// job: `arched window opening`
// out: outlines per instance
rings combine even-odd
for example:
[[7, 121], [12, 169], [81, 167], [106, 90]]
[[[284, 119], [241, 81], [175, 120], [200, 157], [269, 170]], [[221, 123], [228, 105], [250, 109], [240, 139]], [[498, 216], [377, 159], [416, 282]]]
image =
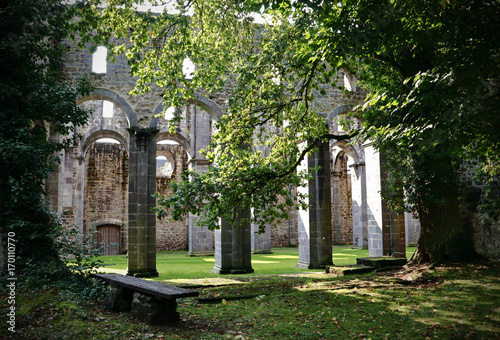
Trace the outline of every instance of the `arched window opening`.
[[355, 92], [356, 90], [356, 84], [357, 80], [356, 77], [349, 72], [345, 70], [344, 73], [344, 86], [347, 91], [351, 92]]
[[168, 109], [164, 111], [164, 119], [167, 121], [169, 121], [173, 119], [174, 118], [174, 114], [176, 109], [175, 107], [169, 107]]
[[120, 144], [120, 141], [117, 140], [113, 138], [100, 138], [96, 140], [95, 143], [110, 144]]
[[102, 113], [103, 118], [112, 118], [114, 114], [114, 105], [112, 102], [108, 101], [103, 101], [103, 115]]
[[179, 145], [179, 143], [175, 141], [171, 140], [164, 140], [160, 141], [156, 144], [165, 145]]
[[192, 79], [194, 75], [195, 69], [195, 65], [188, 56], [183, 60], [183, 65], [182, 70], [184, 75], [186, 79]]
[[333, 228], [332, 233], [332, 240], [337, 244], [352, 244], [353, 236], [352, 207], [352, 187], [350, 170], [348, 166], [349, 158], [344, 151], [339, 151], [337, 155], [334, 159], [332, 170], [332, 224]]
[[107, 71], [107, 48], [103, 46], [98, 46], [96, 51], [92, 56], [92, 72], [101, 74], [105, 74]]
[[166, 156], [158, 156], [156, 159], [157, 165], [156, 174], [157, 172], [157, 177], [171, 177], [173, 173], [173, 167], [171, 163], [169, 161]]

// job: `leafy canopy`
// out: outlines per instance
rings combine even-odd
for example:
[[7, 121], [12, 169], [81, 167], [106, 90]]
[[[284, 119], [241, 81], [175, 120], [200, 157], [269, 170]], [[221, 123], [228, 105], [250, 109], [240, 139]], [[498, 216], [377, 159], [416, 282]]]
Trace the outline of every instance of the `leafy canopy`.
[[[125, 53], [132, 68], [132, 74], [138, 77], [136, 92], [148, 91], [152, 83], [162, 87], [167, 105], [178, 106], [200, 94], [227, 93], [226, 113], [216, 124], [217, 130], [204, 154], [214, 165], [207, 173], [193, 174], [175, 187], [175, 194], [159, 203], [172, 210], [176, 219], [188, 212], [203, 215], [202, 224], [215, 228], [220, 217], [235, 222], [241, 209], [255, 208], [253, 220], [261, 226], [285, 215], [290, 204], [304, 205], [304, 196], [288, 197], [288, 186], [302, 185], [310, 174], [297, 171], [297, 164], [321, 141], [350, 137], [329, 135], [320, 98], [328, 91], [340, 90], [337, 75], [346, 71], [358, 78], [358, 85], [368, 92], [367, 104], [355, 112], [363, 121], [362, 135], [373, 140], [377, 148], [387, 153], [393, 181], [399, 187], [402, 183], [409, 199], [406, 208], [418, 210], [436, 195], [428, 188], [429, 179], [438, 178], [448, 181], [447, 174], [439, 174], [439, 169], [420, 165], [436, 164], [455, 156], [482, 156], [484, 170], [493, 175], [499, 170], [498, 65], [499, 37], [494, 33], [500, 21], [498, 1], [427, 1], [423, 0], [393, 1], [372, 0], [368, 1], [231, 1], [203, 0], [155, 2], [166, 6], [162, 12], [137, 11], [139, 1], [109, 0], [104, 8], [99, 0], [82, 2], [80, 28], [83, 36], [111, 47], [115, 53]], [[191, 80], [182, 73], [182, 60], [188, 57], [198, 66]], [[266, 19], [262, 25], [252, 22], [257, 12]], [[167, 213], [160, 209], [159, 217]]]

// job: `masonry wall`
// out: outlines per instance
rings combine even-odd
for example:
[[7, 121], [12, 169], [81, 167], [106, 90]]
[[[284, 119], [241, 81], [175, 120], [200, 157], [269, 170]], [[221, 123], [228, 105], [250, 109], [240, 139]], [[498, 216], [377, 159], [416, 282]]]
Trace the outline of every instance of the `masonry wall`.
[[332, 186], [331, 194], [332, 210], [332, 237], [333, 243], [346, 245], [353, 243], [353, 230], [352, 201], [351, 178], [347, 165], [348, 157], [342, 153], [337, 158], [335, 163], [332, 167], [333, 171], [331, 180]]
[[[297, 213], [295, 209], [290, 209], [290, 214], [291, 216], [289, 220], [283, 220], [276, 224], [270, 227], [271, 229], [271, 247], [283, 247], [296, 246], [298, 243], [297, 236]], [[279, 203], [283, 203], [284, 199], [280, 199]], [[293, 191], [291, 194], [293, 195]]]
[[[185, 149], [179, 145], [157, 145], [157, 156], [165, 156], [175, 163], [170, 165], [172, 172], [163, 172], [157, 168], [157, 179], [156, 184], [158, 193], [166, 197], [170, 196], [173, 192], [171, 185], [172, 181], [180, 181], [181, 175], [187, 167], [187, 154]], [[157, 244], [157, 250], [167, 250], [171, 251], [188, 249], [188, 229], [187, 218], [180, 221], [175, 221], [167, 219], [156, 220]]]
[[95, 231], [98, 226], [104, 224], [113, 224], [121, 227], [121, 246], [126, 245], [126, 228], [128, 216], [127, 210], [128, 200], [128, 157], [126, 149], [122, 145], [116, 144], [95, 143], [89, 148], [86, 166], [86, 179], [84, 195], [84, 231]]
[[[92, 156], [94, 161], [92, 177], [88, 179], [90, 168], [85, 170], [85, 205], [84, 222], [86, 226], [104, 220], [120, 218], [126, 226], [127, 215], [126, 211], [127, 191], [119, 190], [121, 199], [113, 198], [118, 192], [111, 193], [108, 187], [127, 180], [123, 176], [113, 177], [113, 173], [108, 173], [108, 168], [115, 166], [126, 159], [126, 152], [118, 155], [113, 151], [107, 156], [103, 150], [97, 151], [94, 144], [86, 156], [86, 167], [90, 167]], [[150, 92], [136, 97], [128, 95], [135, 85], [135, 80], [130, 76], [126, 58], [118, 55], [116, 63], [108, 63], [108, 70], [106, 74], [90, 73], [90, 78], [95, 81], [99, 89], [112, 91], [126, 100], [130, 105], [140, 127], [150, 127], [154, 113], [162, 101], [160, 90], [154, 86]], [[157, 221], [157, 250], [186, 250], [188, 242], [187, 221], [164, 221]], [[129, 123], [125, 113], [119, 108], [115, 108], [115, 116], [111, 118], [103, 118], [98, 104], [93, 115], [86, 126], [79, 128], [79, 132], [88, 137], [94, 131], [113, 131], [123, 137], [126, 146], [129, 139], [127, 129]], [[74, 178], [73, 184], [67, 182], [62, 190], [61, 183], [66, 183], [68, 170], [71, 174], [71, 167], [76, 167], [77, 158], [83, 156], [80, 149], [75, 148], [75, 152], [69, 152], [67, 162], [50, 184], [52, 189], [58, 191], [54, 196], [54, 202], [60, 212], [65, 205], [71, 207], [71, 193], [68, 200], [68, 188], [73, 190], [73, 199], [82, 189]], [[313, 104], [315, 109], [326, 116], [341, 105], [353, 106], [362, 102], [366, 93], [362, 91], [343, 92], [331, 86], [325, 86], [326, 95], [316, 93], [317, 97]], [[157, 191], [168, 196], [171, 192], [170, 184], [174, 179], [178, 179], [183, 170], [187, 167], [187, 153], [193, 153], [178, 145], [158, 147], [157, 154], [168, 153], [175, 159], [175, 168], [170, 176], [157, 176]], [[64, 71], [64, 78], [74, 80], [91, 71], [92, 55], [87, 51], [79, 51], [73, 42], [67, 42], [68, 51]], [[342, 207], [339, 217], [342, 223], [341, 243], [352, 244], [352, 213], [349, 178], [344, 174], [339, 184], [339, 192]], [[293, 210], [293, 218], [289, 221], [283, 221], [272, 228], [272, 247], [297, 245], [297, 212]], [[190, 107], [183, 108], [184, 118], [178, 126], [178, 132], [183, 136], [186, 148], [190, 148], [192, 129], [197, 133], [196, 127], [191, 125], [194, 121], [190, 115], [194, 112]], [[228, 91], [201, 95], [217, 104], [224, 112], [224, 103], [228, 97]], [[169, 124], [163, 119], [159, 119], [156, 127], [160, 130], [159, 135], [167, 133]], [[121, 203], [125, 207], [120, 216], [118, 207]], [[108, 193], [108, 198], [99, 196], [101, 191]], [[96, 202], [106, 202], [106, 198], [109, 204], [100, 206]], [[339, 78], [338, 84], [342, 85], [343, 79]]]

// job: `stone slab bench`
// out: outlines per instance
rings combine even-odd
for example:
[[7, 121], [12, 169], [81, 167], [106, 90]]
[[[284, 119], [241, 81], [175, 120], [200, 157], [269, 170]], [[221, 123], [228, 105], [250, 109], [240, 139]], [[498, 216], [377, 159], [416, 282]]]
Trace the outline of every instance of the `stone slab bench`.
[[152, 325], [179, 322], [179, 314], [177, 311], [177, 299], [182, 298], [199, 296], [198, 292], [157, 282], [145, 280], [130, 276], [126, 276], [119, 274], [91, 274], [92, 277], [106, 281], [109, 285], [109, 296], [107, 304], [114, 311], [130, 311], [133, 316]]

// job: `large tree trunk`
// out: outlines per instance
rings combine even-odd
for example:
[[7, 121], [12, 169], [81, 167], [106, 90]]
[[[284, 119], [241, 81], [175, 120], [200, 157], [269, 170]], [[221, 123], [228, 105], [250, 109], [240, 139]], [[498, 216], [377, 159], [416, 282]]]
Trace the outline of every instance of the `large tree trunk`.
[[423, 172], [426, 176], [426, 185], [430, 195], [423, 193], [419, 212], [421, 225], [421, 231], [416, 253], [412, 259], [413, 263], [419, 264], [425, 262], [463, 262], [476, 260], [477, 256], [473, 246], [472, 235], [465, 229], [461, 219], [457, 180], [449, 157], [432, 157], [429, 162], [421, 163]]

